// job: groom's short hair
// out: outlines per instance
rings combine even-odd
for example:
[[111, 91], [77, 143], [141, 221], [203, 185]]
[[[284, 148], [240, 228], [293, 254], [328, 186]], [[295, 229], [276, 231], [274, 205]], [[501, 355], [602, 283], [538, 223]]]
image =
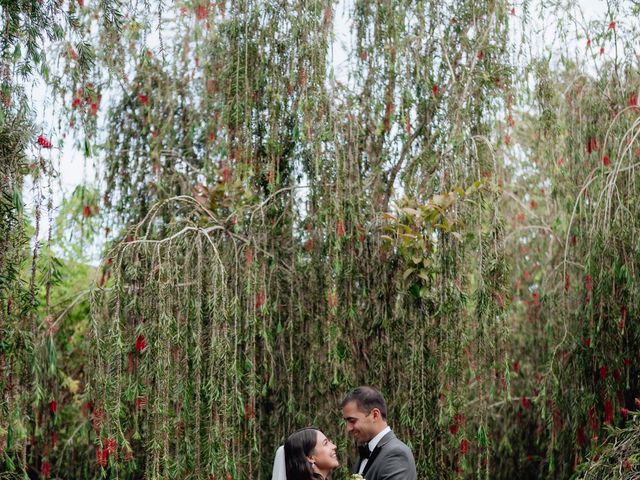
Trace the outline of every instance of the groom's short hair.
[[349, 402], [355, 402], [359, 410], [367, 414], [374, 408], [377, 408], [380, 412], [383, 420], [387, 421], [387, 405], [381, 393], [377, 390], [368, 386], [360, 386], [351, 391], [343, 400], [341, 404], [341, 409]]

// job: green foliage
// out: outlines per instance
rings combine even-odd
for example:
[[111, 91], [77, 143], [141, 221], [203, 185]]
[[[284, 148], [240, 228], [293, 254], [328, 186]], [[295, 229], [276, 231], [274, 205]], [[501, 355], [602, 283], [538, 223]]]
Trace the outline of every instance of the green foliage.
[[[42, 188], [53, 174], [45, 160], [28, 163], [29, 123], [25, 114], [5, 106], [3, 198], [0, 208], [8, 247], [0, 251], [3, 309], [2, 380], [1, 466], [12, 472], [80, 478], [267, 478], [274, 449], [296, 428], [315, 423], [337, 440], [345, 465], [354, 457], [337, 415], [341, 396], [356, 384], [375, 384], [388, 396], [392, 428], [413, 446], [421, 478], [622, 478], [635, 472], [635, 397], [639, 395], [637, 355], [640, 332], [633, 321], [638, 315], [637, 106], [638, 78], [632, 53], [637, 35], [633, 22], [609, 23], [635, 10], [624, 2], [612, 2], [606, 23], [585, 24], [552, 4], [539, 7], [558, 16], [557, 38], [589, 37], [585, 59], [553, 54], [525, 56], [513, 29], [517, 21], [530, 45], [536, 5], [486, 1], [354, 2], [349, 12], [354, 41], [343, 79], [332, 72], [331, 48], [337, 2], [286, 2], [287, 9], [258, 1], [127, 4], [128, 17], [118, 14], [119, 2], [69, 3], [60, 70], [45, 76], [61, 99], [70, 127], [84, 129], [83, 150], [105, 173], [104, 193], [80, 186], [63, 206], [50, 239], [30, 250], [20, 194], [23, 174], [30, 172]], [[103, 263], [94, 270], [85, 264], [106, 218], [113, 230]], [[32, 31], [19, 38], [11, 27], [13, 45], [39, 38]], [[597, 48], [627, 52], [608, 61]], [[39, 202], [34, 221], [36, 239], [43, 204]], [[34, 25], [47, 20], [36, 5]], [[611, 425], [612, 437], [603, 443], [604, 425]], [[58, 16], [45, 28], [58, 32]], [[15, 21], [30, 21], [18, 8]]]

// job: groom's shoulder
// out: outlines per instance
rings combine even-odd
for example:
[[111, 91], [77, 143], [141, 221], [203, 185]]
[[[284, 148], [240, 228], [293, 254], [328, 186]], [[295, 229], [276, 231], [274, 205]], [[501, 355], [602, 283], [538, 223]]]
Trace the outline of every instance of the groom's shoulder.
[[402, 450], [411, 453], [411, 449], [401, 440], [397, 438], [393, 432], [388, 432], [390, 437], [387, 443], [390, 448], [391, 449]]

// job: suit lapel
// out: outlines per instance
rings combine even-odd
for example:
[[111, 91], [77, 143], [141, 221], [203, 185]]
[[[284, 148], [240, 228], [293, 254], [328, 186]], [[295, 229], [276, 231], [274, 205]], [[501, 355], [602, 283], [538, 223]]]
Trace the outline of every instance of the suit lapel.
[[374, 450], [372, 451], [363, 471], [362, 475], [364, 476], [368, 471], [381, 450], [387, 443], [395, 437], [393, 430], [384, 436], [380, 441]]

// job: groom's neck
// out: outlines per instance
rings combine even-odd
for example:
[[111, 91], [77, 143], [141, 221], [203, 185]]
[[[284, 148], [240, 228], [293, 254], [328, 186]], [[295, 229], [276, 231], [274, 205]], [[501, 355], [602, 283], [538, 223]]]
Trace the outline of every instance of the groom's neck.
[[382, 421], [373, 432], [373, 434], [370, 440], [372, 439], [385, 429], [388, 425], [386, 421]]

